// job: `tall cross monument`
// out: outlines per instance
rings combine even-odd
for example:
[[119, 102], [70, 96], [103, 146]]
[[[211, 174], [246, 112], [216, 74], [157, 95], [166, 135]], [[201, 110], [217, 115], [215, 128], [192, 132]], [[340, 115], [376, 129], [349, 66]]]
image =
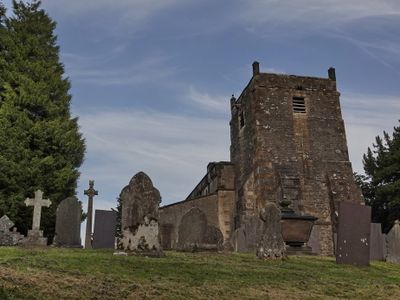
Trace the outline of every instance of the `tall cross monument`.
[[87, 220], [86, 229], [85, 244], [85, 248], [89, 249], [92, 248], [91, 240], [92, 230], [93, 207], [93, 200], [94, 196], [98, 195], [98, 191], [94, 189], [94, 180], [89, 180], [89, 189], [85, 190], [84, 194], [88, 196], [88, 201]]
[[37, 190], [34, 194], [35, 194], [35, 198], [26, 198], [25, 202], [26, 206], [34, 206], [33, 213], [32, 229], [28, 231], [28, 236], [24, 239], [23, 243], [27, 245], [32, 245], [47, 246], [47, 238], [43, 237], [43, 231], [40, 230], [41, 213], [42, 207], [48, 207], [51, 205], [51, 201], [48, 199], [43, 199], [43, 193], [41, 190]]

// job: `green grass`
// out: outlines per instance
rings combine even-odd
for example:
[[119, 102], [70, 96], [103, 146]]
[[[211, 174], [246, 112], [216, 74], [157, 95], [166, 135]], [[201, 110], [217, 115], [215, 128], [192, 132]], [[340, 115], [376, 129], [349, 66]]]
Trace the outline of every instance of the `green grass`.
[[113, 256], [111, 251], [72, 249], [35, 249], [3, 247], [0, 251], [0, 299], [335, 299], [340, 298], [355, 299], [400, 299], [400, 265], [388, 264], [381, 262], [373, 262], [370, 267], [361, 268], [336, 264], [333, 258], [313, 257], [292, 257], [283, 261], [262, 261], [249, 254], [227, 253], [189, 253], [167, 252], [165, 258], [157, 258]]

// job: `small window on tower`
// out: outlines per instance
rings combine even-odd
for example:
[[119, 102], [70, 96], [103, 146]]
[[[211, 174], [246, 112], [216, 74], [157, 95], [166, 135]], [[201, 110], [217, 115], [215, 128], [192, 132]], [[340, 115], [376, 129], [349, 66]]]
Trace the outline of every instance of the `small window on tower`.
[[244, 113], [242, 110], [239, 115], [239, 125], [240, 129], [244, 127], [245, 124]]
[[302, 114], [306, 113], [306, 110], [305, 101], [304, 97], [293, 97], [293, 112], [296, 113], [302, 113]]

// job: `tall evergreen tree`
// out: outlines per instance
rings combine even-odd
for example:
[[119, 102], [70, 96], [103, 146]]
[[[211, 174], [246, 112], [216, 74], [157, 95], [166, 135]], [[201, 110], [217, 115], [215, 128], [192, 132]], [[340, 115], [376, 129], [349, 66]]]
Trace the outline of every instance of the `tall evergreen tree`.
[[400, 126], [394, 127], [394, 131], [391, 137], [387, 132], [383, 132], [383, 138], [377, 136], [373, 145], [373, 151], [369, 147], [367, 152], [363, 157], [364, 170], [366, 175], [357, 177], [359, 183], [363, 192], [366, 203], [372, 207], [372, 221], [382, 223], [383, 231], [388, 232], [396, 219], [400, 219]]
[[85, 146], [82, 136], [79, 132], [77, 118], [72, 118], [70, 112], [71, 97], [69, 93], [70, 83], [64, 76], [64, 68], [59, 59], [59, 50], [54, 32], [56, 24], [40, 6], [40, 0], [29, 3], [13, 0], [13, 17], [6, 18], [4, 9], [0, 9], [0, 155], [0, 215], [7, 214], [14, 221], [21, 232], [25, 233], [31, 225], [32, 208], [25, 207], [24, 201], [26, 197], [33, 196], [33, 191], [40, 188], [53, 203], [49, 209], [44, 209], [42, 213], [42, 226], [45, 230], [45, 235], [52, 238], [54, 234], [55, 222], [55, 211], [58, 203], [67, 197], [75, 195], [79, 173], [78, 169], [83, 161]]

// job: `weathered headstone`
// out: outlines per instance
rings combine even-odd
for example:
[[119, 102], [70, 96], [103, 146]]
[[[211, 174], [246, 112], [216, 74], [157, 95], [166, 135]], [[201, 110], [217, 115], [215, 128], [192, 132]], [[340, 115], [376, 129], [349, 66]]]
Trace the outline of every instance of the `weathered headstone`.
[[93, 235], [93, 243], [92, 245], [93, 249], [115, 249], [116, 223], [117, 225], [116, 216], [116, 211], [99, 210], [95, 210], [94, 234]]
[[239, 252], [252, 253], [256, 253], [258, 244], [262, 236], [264, 223], [258, 215], [253, 215], [255, 216], [247, 217], [243, 225], [237, 229], [235, 231], [232, 238], [232, 247], [235, 251]]
[[208, 224], [206, 216], [203, 211], [197, 207], [193, 207], [182, 218], [180, 224], [178, 228], [178, 242], [177, 249], [184, 251], [209, 250], [221, 250], [223, 242], [223, 236], [220, 230], [214, 226]]
[[81, 220], [82, 206], [80, 201], [75, 197], [70, 197], [65, 199], [58, 205], [56, 213], [56, 221], [54, 246], [81, 248], [81, 241], [80, 234]]
[[42, 207], [48, 207], [51, 205], [51, 201], [48, 199], [43, 199], [43, 192], [38, 189], [35, 193], [35, 198], [27, 198], [25, 201], [26, 206], [34, 206], [33, 213], [32, 229], [28, 231], [28, 235], [23, 241], [23, 245], [42, 246], [47, 246], [47, 238], [43, 237], [43, 232], [40, 228], [41, 213]]
[[386, 239], [387, 241], [387, 255], [386, 260], [387, 262], [396, 263], [400, 263], [400, 221], [396, 220], [394, 225], [387, 235]]
[[94, 196], [98, 195], [98, 191], [94, 189], [94, 180], [89, 180], [89, 189], [85, 190], [84, 194], [88, 196], [88, 206], [86, 224], [85, 244], [85, 248], [89, 249], [92, 248], [92, 234], [93, 214], [93, 200]]
[[143, 172], [138, 172], [131, 180], [127, 186], [122, 189], [120, 196], [122, 209], [121, 218], [121, 232], [122, 236], [118, 241], [118, 248], [125, 250], [131, 254], [155, 256], [161, 256], [162, 252], [160, 244], [159, 223], [158, 224], [159, 212], [159, 205], [161, 201], [160, 192], [154, 187], [150, 178]]
[[321, 254], [320, 234], [320, 226], [316, 225], [314, 225], [311, 232], [309, 240], [307, 243], [307, 246], [311, 247], [312, 251], [313, 254], [317, 254], [317, 255]]
[[381, 228], [381, 224], [379, 223], [371, 223], [370, 244], [370, 259], [371, 261], [376, 260], [380, 261], [385, 260], [386, 254], [386, 241], [384, 236], [382, 233]]
[[361, 266], [368, 266], [370, 259], [370, 249], [371, 207], [354, 203], [340, 202], [339, 205], [338, 228], [336, 254], [336, 262], [339, 264], [349, 264]]
[[16, 228], [12, 231], [9, 230], [13, 227], [14, 227], [14, 223], [9, 219], [7, 215], [4, 215], [4, 216], [0, 218], [0, 246], [13, 246], [17, 245], [23, 240], [24, 236], [16, 231]]
[[281, 212], [276, 204], [271, 202], [266, 204], [266, 207], [261, 211], [260, 216], [261, 219], [264, 223], [262, 235], [257, 247], [257, 251], [256, 256], [262, 259], [277, 259], [285, 257], [285, 243], [282, 236], [281, 231]]

